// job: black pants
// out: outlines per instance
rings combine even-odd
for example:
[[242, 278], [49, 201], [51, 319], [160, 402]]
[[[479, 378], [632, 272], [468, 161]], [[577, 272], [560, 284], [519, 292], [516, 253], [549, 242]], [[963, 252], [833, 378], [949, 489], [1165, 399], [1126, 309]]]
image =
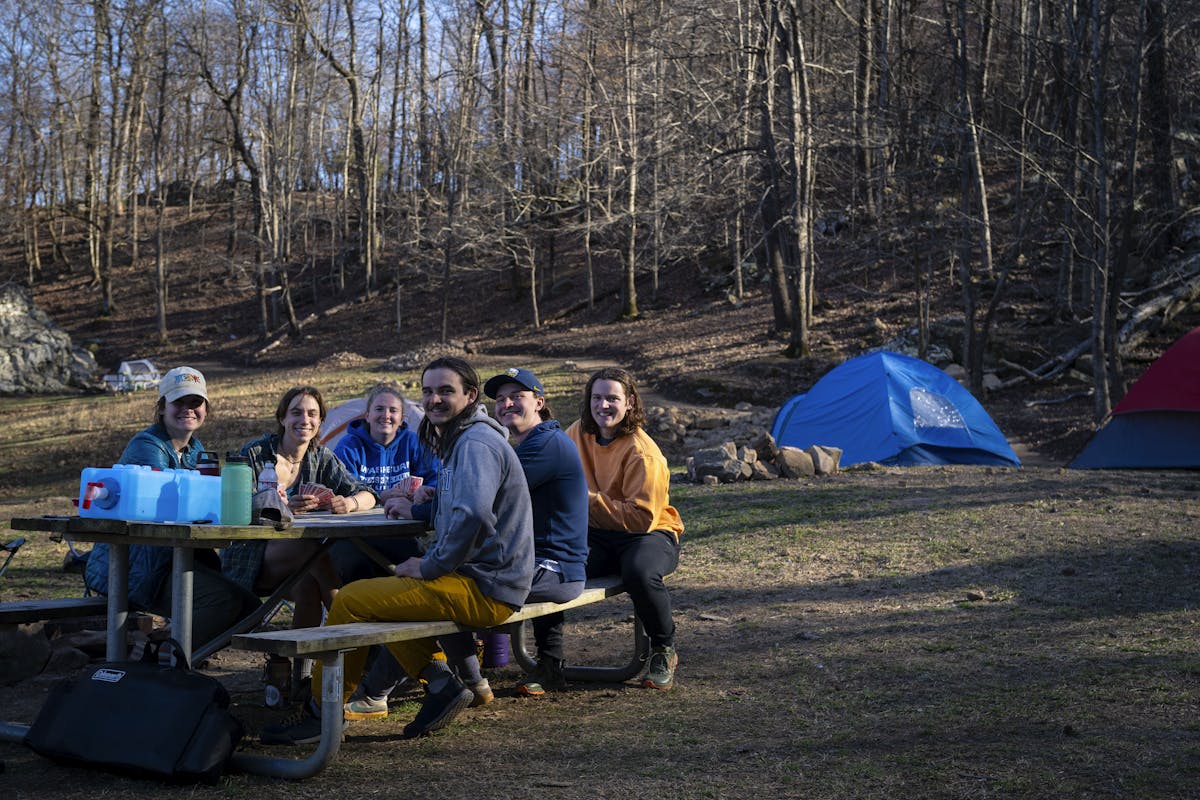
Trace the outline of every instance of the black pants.
[[[585, 586], [585, 581], [564, 581], [561, 574], [542, 568], [537, 568], [530, 591], [525, 603], [544, 602], [564, 603], [572, 600], [581, 594]], [[564, 650], [563, 637], [565, 618], [561, 611], [539, 617], [535, 617], [532, 621], [538, 661], [547, 658], [559, 661], [564, 660]]]
[[[194, 647], [198, 649], [253, 612], [262, 604], [259, 598], [221, 573], [204, 564], [195, 563], [193, 574], [192, 605], [192, 640]], [[170, 617], [172, 610], [172, 580], [167, 576], [154, 601], [145, 609], [161, 616]]]
[[[334, 543], [330, 549], [330, 556], [344, 585], [358, 580], [389, 575], [387, 570], [368, 557], [354, 542], [342, 539]], [[396, 564], [400, 563], [411, 557], [421, 557], [421, 551], [416, 538], [394, 537], [396, 538], [368, 538], [366, 543]]]
[[676, 569], [681, 547], [672, 533], [665, 531], [652, 531], [648, 533], [636, 533], [588, 528], [589, 554], [586, 571], [589, 577], [619, 574], [633, 602], [635, 612], [641, 621], [651, 641], [652, 647], [673, 646], [675, 630], [669, 593], [662, 579]]

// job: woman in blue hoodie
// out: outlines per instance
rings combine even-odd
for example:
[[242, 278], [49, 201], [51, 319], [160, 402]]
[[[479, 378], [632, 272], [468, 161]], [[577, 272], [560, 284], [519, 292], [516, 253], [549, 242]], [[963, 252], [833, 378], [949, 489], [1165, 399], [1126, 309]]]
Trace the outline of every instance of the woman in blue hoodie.
[[[402, 483], [409, 477], [421, 477], [424, 486], [436, 486], [439, 461], [419, 441], [417, 435], [404, 421], [404, 403], [400, 387], [394, 381], [382, 381], [368, 391], [365, 418], [350, 422], [345, 435], [334, 445], [334, 453], [354, 478], [369, 486], [383, 500], [408, 495]], [[352, 542], [338, 542], [332, 549], [331, 555], [344, 583], [387, 573], [366, 558]], [[408, 538], [373, 539], [370, 544], [396, 564], [419, 554], [415, 540]]]
[[383, 500], [404, 493], [396, 484], [411, 476], [421, 477], [427, 485], [435, 485], [439, 465], [436, 458], [422, 447], [415, 432], [409, 428], [404, 420], [404, 403], [400, 387], [394, 381], [382, 381], [368, 391], [365, 418], [350, 422], [346, 433], [334, 447], [334, 452], [355, 478], [372, 487]]

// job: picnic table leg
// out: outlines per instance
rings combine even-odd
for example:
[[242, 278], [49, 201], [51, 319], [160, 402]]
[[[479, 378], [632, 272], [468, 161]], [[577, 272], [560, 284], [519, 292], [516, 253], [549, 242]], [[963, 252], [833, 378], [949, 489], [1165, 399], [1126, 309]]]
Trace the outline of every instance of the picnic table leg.
[[[637, 676], [644, 668], [650, 649], [649, 640], [639, 618], [635, 616], [633, 654], [629, 662], [621, 666], [590, 666], [566, 664], [564, 668], [564, 676], [569, 680], [607, 682], [623, 682]], [[508, 626], [514, 658], [520, 667], [527, 672], [532, 672], [536, 666], [536, 661], [528, 655], [526, 643], [526, 629], [523, 621]]]
[[294, 759], [257, 755], [237, 752], [233, 755], [232, 764], [236, 769], [253, 774], [296, 780], [311, 777], [325, 768], [333, 759], [339, 751], [344, 728], [342, 699], [344, 668], [343, 652], [318, 654], [322, 664], [322, 684], [321, 688], [322, 714], [321, 738], [315, 752], [303, 759]]
[[113, 543], [109, 547], [107, 612], [106, 657], [108, 661], [119, 661], [127, 659], [128, 655], [126, 629], [128, 609], [129, 545]]
[[228, 645], [234, 635], [251, 631], [258, 627], [272, 614], [292, 589], [309, 571], [312, 564], [332, 546], [335, 540], [331, 539], [323, 539], [319, 544], [315, 552], [307, 558], [297, 570], [277, 587], [273, 593], [253, 612], [210, 641], [202, 644], [192, 653], [192, 660], [198, 663]]
[[184, 547], [174, 547], [173, 552], [172, 575], [172, 602], [171, 635], [183, 650], [182, 654], [187, 663], [191, 665], [192, 627], [194, 571], [194, 550]]

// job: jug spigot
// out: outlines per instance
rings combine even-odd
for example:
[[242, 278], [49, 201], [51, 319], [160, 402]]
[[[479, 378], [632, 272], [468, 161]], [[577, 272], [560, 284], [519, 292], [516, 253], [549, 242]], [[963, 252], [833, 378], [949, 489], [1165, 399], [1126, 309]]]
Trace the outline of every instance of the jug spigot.
[[82, 509], [90, 509], [93, 500], [102, 500], [108, 497], [109, 493], [103, 482], [88, 482], [83, 497]]

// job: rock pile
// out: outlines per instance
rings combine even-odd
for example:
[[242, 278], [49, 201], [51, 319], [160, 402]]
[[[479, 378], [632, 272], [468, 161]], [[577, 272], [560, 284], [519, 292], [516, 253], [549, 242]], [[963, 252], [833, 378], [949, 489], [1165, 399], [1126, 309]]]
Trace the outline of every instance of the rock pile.
[[35, 305], [25, 289], [13, 283], [0, 284], [0, 394], [9, 395], [59, 393], [70, 387], [101, 391], [103, 385], [98, 379], [99, 369], [92, 354], [86, 350], [73, 346], [69, 336]]
[[657, 406], [648, 408], [647, 431], [666, 452], [683, 457], [687, 466], [687, 479], [694, 482], [715, 484], [747, 480], [769, 480], [827, 475], [838, 472], [842, 450], [817, 444], [804, 449], [785, 446], [780, 448], [768, 431], [776, 409], [756, 407], [742, 402], [733, 409], [686, 409]]

